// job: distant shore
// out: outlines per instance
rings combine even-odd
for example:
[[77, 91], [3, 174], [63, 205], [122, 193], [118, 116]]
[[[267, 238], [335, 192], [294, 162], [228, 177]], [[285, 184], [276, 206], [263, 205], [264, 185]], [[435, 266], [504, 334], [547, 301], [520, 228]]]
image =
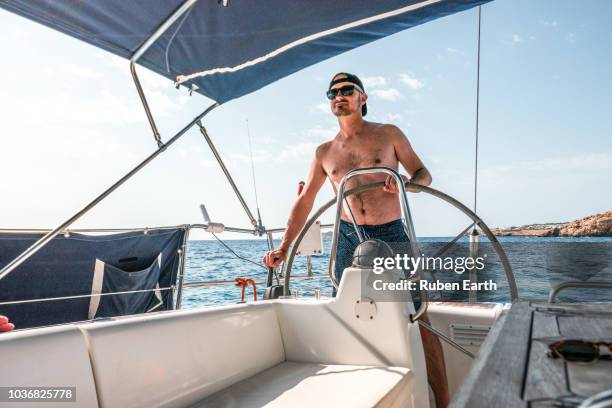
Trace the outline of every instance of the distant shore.
[[562, 223], [532, 224], [515, 227], [503, 228], [493, 228], [492, 231], [495, 236], [523, 236], [546, 237], [612, 237], [612, 211], [609, 211], [593, 215], [574, 221]]

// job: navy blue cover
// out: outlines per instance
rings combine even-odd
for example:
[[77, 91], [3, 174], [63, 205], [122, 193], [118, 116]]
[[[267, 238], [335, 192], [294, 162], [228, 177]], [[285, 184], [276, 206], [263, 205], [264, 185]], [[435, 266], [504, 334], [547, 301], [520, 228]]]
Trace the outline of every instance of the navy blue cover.
[[[431, 20], [474, 7], [491, 0], [303, 0], [299, 1], [277, 0], [229, 0], [229, 7], [224, 7], [215, 0], [200, 0], [181, 18], [144, 54], [139, 63], [174, 81], [178, 75], [186, 75], [218, 68], [235, 67], [268, 54], [295, 41], [368, 18], [412, 6], [413, 9], [375, 21], [367, 21], [305, 42], [265, 61], [234, 72], [217, 73], [184, 83], [198, 85], [198, 92], [220, 103], [242, 96], [308, 66], [373, 41]], [[141, 44], [182, 4], [183, 0], [45, 0], [0, 0], [0, 7], [48, 26], [125, 58], [130, 58]]]
[[[87, 295], [91, 293], [96, 258], [106, 263], [107, 268], [115, 268], [113, 276], [105, 273], [104, 291], [108, 292], [110, 288], [127, 290], [126, 280], [120, 278], [121, 272], [126, 274], [137, 271], [148, 271], [142, 279], [137, 279], [132, 289], [153, 289], [158, 281], [161, 288], [173, 285], [176, 280], [179, 262], [178, 249], [183, 241], [185, 229], [150, 229], [147, 234], [135, 232], [96, 236], [71, 233], [69, 238], [59, 235], [15, 270], [0, 281], [0, 302], [78, 295]], [[9, 305], [0, 305], [0, 314], [5, 315], [19, 328], [43, 326], [87, 319], [90, 297], [84, 298]], [[145, 294], [123, 295], [125, 300], [127, 296], [133, 296], [130, 302], [115, 306], [106, 299], [117, 295], [103, 296], [96, 317], [145, 312], [152, 305], [158, 303], [152, 291]], [[7, 264], [40, 238], [39, 234], [6, 234], [0, 234], [0, 269]], [[155, 310], [173, 309], [173, 293], [161, 290], [163, 305]], [[162, 255], [161, 269], [156, 267], [160, 251]]]

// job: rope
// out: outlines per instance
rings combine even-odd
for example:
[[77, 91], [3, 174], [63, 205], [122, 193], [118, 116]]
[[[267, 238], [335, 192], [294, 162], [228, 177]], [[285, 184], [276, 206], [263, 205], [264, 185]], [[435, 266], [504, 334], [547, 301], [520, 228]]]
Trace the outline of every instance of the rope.
[[235, 279], [235, 286], [240, 287], [241, 287], [241, 303], [245, 303], [245, 291], [249, 284], [253, 285], [253, 289], [254, 301], [257, 301], [257, 293], [256, 284], [254, 280], [249, 278], [238, 277], [236, 278]]
[[244, 257], [239, 255], [231, 248], [224, 242], [219, 238], [217, 236], [214, 232], [210, 232], [216, 240], [220, 243], [230, 252], [235, 256], [238, 258], [256, 265], [259, 267], [263, 268], [267, 272], [268, 271], [266, 267], [265, 267], [261, 264]]
[[481, 5], [478, 8], [478, 29], [477, 52], [477, 73], [476, 96], [476, 102], [475, 145], [475, 156], [474, 179], [474, 207], [473, 212], [476, 213], [477, 211], [477, 193], [478, 171], [478, 157], [479, 135], [479, 100], [480, 66], [481, 44]]

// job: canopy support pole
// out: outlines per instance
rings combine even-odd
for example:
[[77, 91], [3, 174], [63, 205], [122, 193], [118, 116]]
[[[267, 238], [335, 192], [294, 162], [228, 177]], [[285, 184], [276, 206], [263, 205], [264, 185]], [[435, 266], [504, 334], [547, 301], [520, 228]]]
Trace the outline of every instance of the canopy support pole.
[[144, 109], [158, 147], [161, 147], [163, 144], [162, 140], [151, 111], [148, 104], [143, 90], [136, 72], [135, 66], [135, 62], [130, 62], [130, 71], [139, 96]]
[[188, 226], [185, 231], [184, 237], [179, 250], [180, 251], [179, 260], [178, 274], [177, 279], [177, 288], [175, 306], [174, 308], [178, 310], [181, 308], [182, 298], [182, 294], [186, 267], [187, 249], [187, 245], [191, 228], [191, 226]]
[[156, 30], [134, 53], [130, 59], [130, 71], [148, 120], [152, 130], [155, 140], [160, 148], [163, 146], [162, 140], [151, 111], [146, 99], [143, 89], [138, 78], [135, 65], [137, 61], [163, 34], [184, 14], [199, 0], [186, 0], [183, 4], [172, 13]]
[[197, 124], [203, 137], [206, 141], [214, 156], [221, 168], [229, 183], [241, 204], [247, 215], [257, 234], [261, 235], [263, 229], [254, 216], [243, 197], [216, 148], [209, 135], [206, 129], [200, 121]]
[[182, 136], [206, 115], [220, 104], [215, 102], [204, 111], [196, 117], [165, 144], [163, 144], [154, 152], [119, 180], [79, 211], [59, 226], [45, 235], [3, 268], [0, 272], [0, 281], [20, 265], [43, 247], [59, 234], [80, 218], [129, 179], [143, 168]]

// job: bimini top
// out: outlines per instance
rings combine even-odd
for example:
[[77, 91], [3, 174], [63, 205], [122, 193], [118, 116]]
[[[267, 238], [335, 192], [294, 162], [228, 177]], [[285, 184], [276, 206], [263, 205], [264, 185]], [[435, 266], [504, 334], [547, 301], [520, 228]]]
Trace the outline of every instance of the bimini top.
[[128, 59], [182, 6], [185, 11], [139, 59], [138, 63], [176, 82], [187, 86], [220, 103], [245, 95], [303, 68], [370, 42], [411, 27], [485, 3], [490, 0], [201, 0], [62, 0], [56, 1], [0, 0], [0, 7], [40, 23]]

